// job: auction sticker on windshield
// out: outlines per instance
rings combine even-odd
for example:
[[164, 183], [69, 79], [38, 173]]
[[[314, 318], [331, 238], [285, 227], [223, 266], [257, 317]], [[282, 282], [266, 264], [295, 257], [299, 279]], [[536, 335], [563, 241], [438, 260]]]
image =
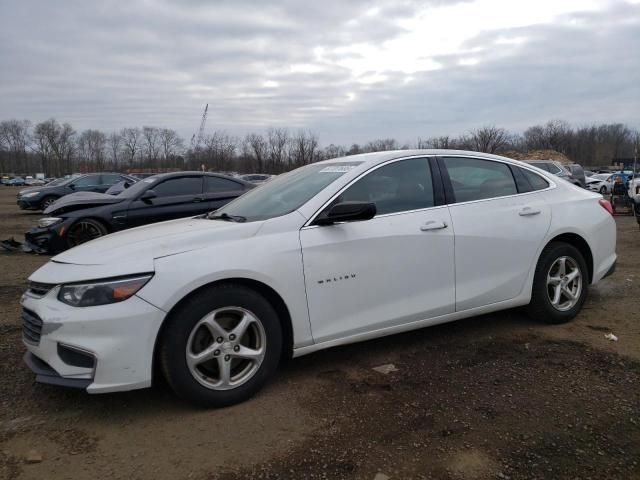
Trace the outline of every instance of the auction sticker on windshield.
[[354, 168], [355, 168], [355, 165], [335, 165], [333, 166], [328, 166], [320, 170], [319, 173], [345, 173], [349, 171]]

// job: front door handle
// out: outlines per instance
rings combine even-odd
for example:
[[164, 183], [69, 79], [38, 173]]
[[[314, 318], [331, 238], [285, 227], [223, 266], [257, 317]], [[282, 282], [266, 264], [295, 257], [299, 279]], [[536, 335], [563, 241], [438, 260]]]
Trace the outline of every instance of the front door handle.
[[537, 215], [541, 213], [541, 210], [535, 209], [533, 209], [529, 207], [524, 207], [519, 213], [520, 216], [532, 216]]
[[446, 222], [440, 221], [429, 221], [422, 225], [421, 224], [420, 230], [423, 231], [430, 231], [444, 229], [448, 226]]
[[202, 197], [195, 197], [192, 201], [196, 203], [204, 201], [204, 198]]

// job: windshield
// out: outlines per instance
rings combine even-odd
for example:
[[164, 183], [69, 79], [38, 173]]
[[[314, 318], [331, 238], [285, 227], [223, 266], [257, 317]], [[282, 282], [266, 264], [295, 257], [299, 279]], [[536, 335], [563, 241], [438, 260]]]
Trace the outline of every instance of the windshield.
[[213, 214], [217, 217], [225, 214], [229, 216], [244, 217], [246, 221], [263, 220], [287, 214], [299, 208], [314, 196], [338, 178], [363, 162], [342, 162], [327, 164], [313, 164], [302, 167], [277, 177], [261, 186], [251, 190], [234, 201], [219, 209]]
[[610, 174], [597, 174], [592, 177], [595, 178], [599, 180], [605, 180], [609, 178], [610, 176]]
[[149, 187], [149, 185], [155, 183], [160, 177], [156, 175], [157, 176], [151, 176], [134, 183], [128, 188], [124, 190], [115, 196], [122, 198], [133, 198], [137, 196]]

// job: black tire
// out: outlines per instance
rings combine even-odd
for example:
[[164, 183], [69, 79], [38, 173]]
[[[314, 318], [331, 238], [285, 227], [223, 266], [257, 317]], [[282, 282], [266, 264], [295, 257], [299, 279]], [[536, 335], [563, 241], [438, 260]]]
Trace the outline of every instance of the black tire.
[[57, 200], [58, 200], [58, 197], [54, 196], [47, 196], [42, 199], [40, 206], [40, 209], [43, 211], [50, 205]]
[[[169, 385], [178, 396], [194, 404], [205, 407], [225, 407], [245, 401], [254, 395], [264, 386], [277, 370], [282, 348], [282, 330], [277, 314], [270, 302], [257, 292], [245, 286], [234, 284], [222, 284], [207, 288], [197, 293], [177, 308], [166, 321], [167, 323], [160, 340], [159, 360], [162, 371]], [[250, 311], [262, 325], [266, 338], [266, 351], [262, 362], [257, 370], [246, 382], [228, 390], [218, 390], [204, 386], [192, 374], [187, 364], [186, 355], [187, 343], [196, 324], [209, 313], [226, 307], [239, 307]]]
[[603, 195], [607, 194], [607, 190], [606, 185], [605, 187], [604, 185], [600, 187], [599, 192], [599, 193]]
[[[107, 228], [104, 224], [97, 220], [88, 218], [81, 218], [69, 227], [65, 235], [65, 238], [68, 248], [72, 248], [86, 242], [106, 235], [109, 233]], [[85, 234], [81, 231], [84, 226]]]
[[[531, 301], [527, 308], [528, 315], [534, 320], [552, 324], [558, 324], [567, 322], [574, 318], [580, 311], [586, 298], [589, 282], [589, 277], [587, 265], [581, 252], [572, 245], [562, 242], [552, 242], [542, 251], [535, 270]], [[553, 306], [549, 294], [547, 282], [547, 276], [552, 266], [560, 257], [568, 257], [574, 260], [580, 272], [582, 281], [581, 290], [576, 303], [569, 309], [565, 311], [560, 311]]]

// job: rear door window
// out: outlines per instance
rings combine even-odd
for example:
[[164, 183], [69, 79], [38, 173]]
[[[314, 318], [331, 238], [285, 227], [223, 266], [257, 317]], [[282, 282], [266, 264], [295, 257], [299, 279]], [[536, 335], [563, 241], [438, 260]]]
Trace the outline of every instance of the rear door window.
[[153, 190], [157, 195], [159, 197], [169, 197], [187, 195], [196, 195], [202, 193], [202, 177], [183, 177], [179, 178], [175, 178], [166, 180], [154, 186]]
[[124, 180], [126, 180], [125, 178], [119, 175], [113, 174], [107, 174], [105, 175], [101, 175], [101, 180], [103, 185], [106, 185], [111, 186], [116, 184]]
[[83, 187], [96, 186], [100, 184], [100, 176], [98, 175], [89, 175], [85, 177], [82, 177], [73, 182], [74, 187]]
[[218, 177], [209, 176], [205, 176], [205, 193], [213, 193], [231, 191], [243, 190], [244, 186], [236, 182], [231, 180]]
[[459, 157], [444, 157], [443, 161], [449, 176], [456, 203], [513, 195], [518, 193], [515, 180], [508, 165], [503, 163], [489, 160]]

